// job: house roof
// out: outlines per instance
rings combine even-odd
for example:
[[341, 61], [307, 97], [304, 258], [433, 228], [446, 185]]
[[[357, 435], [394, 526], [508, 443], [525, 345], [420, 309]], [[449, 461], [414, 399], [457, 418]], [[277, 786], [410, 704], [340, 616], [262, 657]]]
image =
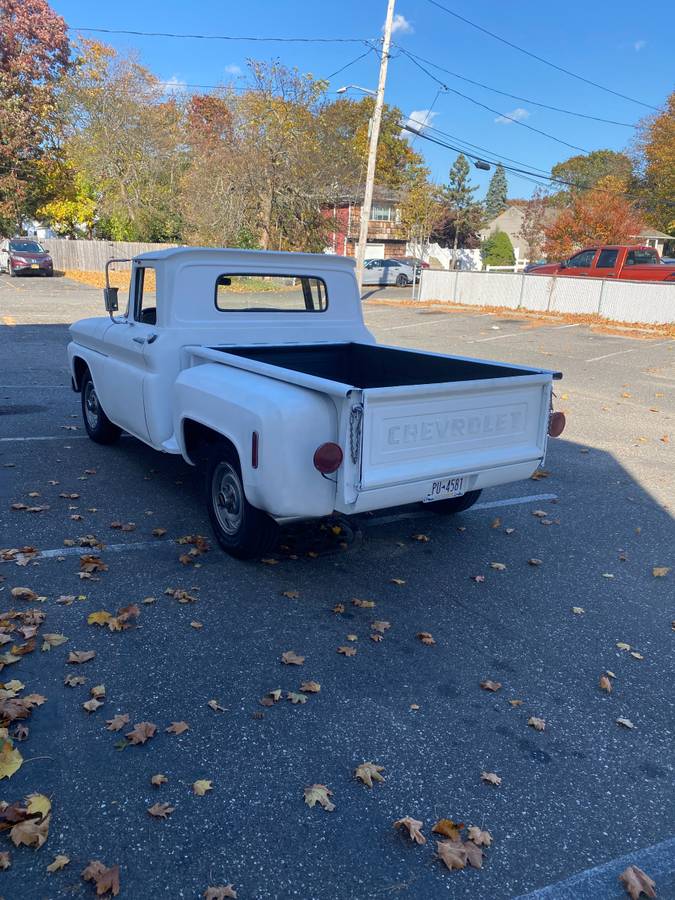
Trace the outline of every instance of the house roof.
[[[403, 196], [403, 191], [380, 185], [375, 185], [373, 189], [373, 201], [397, 202], [401, 200]], [[364, 195], [364, 188], [361, 186], [354, 186], [343, 190], [339, 197], [339, 203], [362, 203]]]
[[645, 227], [635, 237], [644, 238], [649, 238], [667, 240], [671, 240], [674, 238], [672, 236], [653, 228]]

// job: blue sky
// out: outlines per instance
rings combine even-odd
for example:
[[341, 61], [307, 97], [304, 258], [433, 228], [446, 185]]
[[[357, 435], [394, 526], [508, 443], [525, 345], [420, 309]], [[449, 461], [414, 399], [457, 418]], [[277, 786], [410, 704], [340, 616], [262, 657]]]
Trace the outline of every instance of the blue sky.
[[[672, 4], [655, 0], [641, 11], [624, 0], [594, 3], [569, 0], [564, 5], [535, 2], [475, 4], [464, 0], [442, 0], [442, 4], [518, 45], [628, 96], [659, 107], [674, 86]], [[52, 5], [71, 26], [200, 33], [240, 36], [379, 38], [386, 8], [386, 0], [342, 0], [338, 4], [313, 0], [248, 0], [240, 3], [206, 0], [193, 4], [180, 0], [121, 0], [108, 4], [93, 4], [79, 0], [52, 0]], [[527, 57], [446, 14], [426, 0], [396, 0], [398, 22], [394, 40], [406, 50], [463, 76], [521, 97], [625, 123], [635, 123], [651, 110], [592, 87]], [[278, 59], [323, 78], [367, 50], [360, 44], [268, 43], [205, 41], [89, 34], [121, 50], [136, 49], [143, 63], [164, 80], [192, 84], [216, 84], [243, 76], [247, 58]], [[425, 120], [434, 127], [492, 152], [493, 158], [509, 158], [544, 171], [577, 151], [498, 116], [452, 93], [437, 94], [438, 85], [395, 48], [389, 69], [386, 100], [422, 120], [433, 103], [432, 117]], [[631, 128], [604, 124], [542, 109], [522, 100], [511, 99], [430, 69], [442, 82], [484, 104], [582, 149], [626, 149], [635, 133]], [[375, 88], [379, 62], [372, 52], [330, 80], [330, 91], [349, 83]], [[424, 154], [435, 180], [443, 181], [456, 154], [417, 138], [414, 146]], [[509, 173], [510, 196], [529, 196], [535, 185]], [[491, 174], [474, 170], [474, 179], [483, 191]]]

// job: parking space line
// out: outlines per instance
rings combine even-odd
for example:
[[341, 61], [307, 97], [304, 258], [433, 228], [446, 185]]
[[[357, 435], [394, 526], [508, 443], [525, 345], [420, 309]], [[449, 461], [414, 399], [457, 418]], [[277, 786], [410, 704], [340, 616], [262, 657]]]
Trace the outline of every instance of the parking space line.
[[476, 339], [467, 341], [468, 344], [485, 342], [514, 337], [517, 336], [522, 336], [523, 332], [519, 331], [503, 335], [495, 336], [486, 338]]
[[644, 349], [649, 349], [674, 343], [671, 338], [671, 340], [660, 342], [655, 344], [649, 343], [645, 346], [636, 347], [607, 354], [586, 360], [588, 363], [602, 360], [619, 355], [635, 352]]
[[416, 322], [412, 322], [404, 325], [400, 325], [383, 328], [378, 328], [378, 332], [386, 332], [414, 327], [418, 327], [437, 324], [440, 319], [444, 317], [444, 313], [437, 318], [430, 321]]
[[6, 437], [0, 438], [0, 442], [21, 442], [44, 441], [60, 440], [67, 441], [88, 439], [88, 435], [77, 435], [61, 436], [58, 435], [54, 436], [45, 436], [23, 437]]
[[[145, 551], [152, 548], [159, 548], [163, 546], [173, 546], [175, 542], [146, 541], [144, 542], [134, 542], [105, 545], [102, 551], [98, 552], [104, 552]], [[80, 546], [76, 547], [65, 547], [41, 551], [35, 558], [38, 559], [46, 559], [70, 556], [78, 556], [90, 552], [90, 548]]]

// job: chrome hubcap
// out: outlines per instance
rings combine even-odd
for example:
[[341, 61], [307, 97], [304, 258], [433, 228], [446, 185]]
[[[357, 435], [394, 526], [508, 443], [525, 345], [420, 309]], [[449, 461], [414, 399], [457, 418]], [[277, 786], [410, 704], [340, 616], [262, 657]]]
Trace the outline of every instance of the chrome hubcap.
[[226, 534], [233, 535], [237, 533], [241, 527], [243, 516], [243, 491], [240, 479], [235, 469], [228, 463], [222, 462], [215, 469], [212, 480], [212, 493], [213, 507], [219, 524]]
[[91, 429], [96, 429], [99, 421], [99, 417], [100, 409], [96, 393], [92, 382], [88, 380], [85, 390], [84, 405], [87, 422]]

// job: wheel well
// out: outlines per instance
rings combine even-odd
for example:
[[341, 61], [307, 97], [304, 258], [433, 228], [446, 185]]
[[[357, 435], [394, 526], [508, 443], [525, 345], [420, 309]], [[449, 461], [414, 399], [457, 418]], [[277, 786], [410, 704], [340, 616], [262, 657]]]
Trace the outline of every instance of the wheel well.
[[186, 419], [182, 422], [185, 453], [190, 460], [196, 464], [206, 457], [211, 447], [217, 443], [226, 446], [239, 458], [237, 449], [231, 441], [220, 433], [205, 425], [190, 419]]
[[84, 375], [88, 370], [88, 366], [84, 360], [76, 356], [73, 361], [74, 377], [74, 384], [77, 391], [80, 391], [82, 387], [82, 382]]

